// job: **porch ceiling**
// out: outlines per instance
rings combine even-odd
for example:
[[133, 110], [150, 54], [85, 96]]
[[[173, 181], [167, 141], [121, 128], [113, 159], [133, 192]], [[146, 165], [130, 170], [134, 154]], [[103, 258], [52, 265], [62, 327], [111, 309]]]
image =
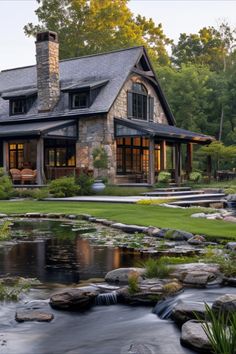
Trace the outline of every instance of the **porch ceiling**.
[[26, 123], [22, 124], [23, 123], [15, 124], [4, 124], [0, 125], [0, 138], [6, 138], [20, 136], [37, 136], [44, 135], [49, 132], [68, 126], [72, 125], [76, 122], [73, 120], [69, 120], [67, 121], [41, 122]]
[[115, 123], [119, 125], [127, 127], [131, 130], [132, 129], [137, 132], [138, 130], [140, 133], [140, 135], [146, 135], [152, 137], [158, 137], [167, 139], [174, 140], [181, 142], [182, 141], [206, 144], [208, 144], [216, 139], [210, 136], [190, 131], [165, 124], [156, 123], [152, 122], [136, 120], [125, 119], [115, 118]]

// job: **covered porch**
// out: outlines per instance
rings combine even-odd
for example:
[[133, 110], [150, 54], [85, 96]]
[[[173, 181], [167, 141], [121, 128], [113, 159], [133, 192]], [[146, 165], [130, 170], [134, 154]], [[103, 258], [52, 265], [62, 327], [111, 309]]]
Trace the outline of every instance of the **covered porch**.
[[196, 133], [173, 126], [143, 121], [115, 118], [115, 125], [116, 151], [116, 183], [121, 183], [122, 180], [126, 182], [135, 183], [147, 183], [153, 186], [160, 171], [166, 171], [170, 172], [172, 181], [179, 185], [183, 179], [187, 180], [192, 170], [193, 154], [193, 148], [194, 144], [208, 144], [215, 139], [202, 134]]
[[63, 175], [68, 175], [73, 172], [76, 166], [76, 152], [77, 130], [77, 123], [73, 120], [68, 120], [67, 122], [63, 121], [22, 123], [16, 124], [5, 124], [0, 126], [0, 143], [2, 146], [2, 165], [12, 178], [14, 184], [22, 185], [29, 184], [35, 184], [40, 185], [44, 184], [47, 180], [55, 178], [60, 174], [60, 170], [63, 169]]

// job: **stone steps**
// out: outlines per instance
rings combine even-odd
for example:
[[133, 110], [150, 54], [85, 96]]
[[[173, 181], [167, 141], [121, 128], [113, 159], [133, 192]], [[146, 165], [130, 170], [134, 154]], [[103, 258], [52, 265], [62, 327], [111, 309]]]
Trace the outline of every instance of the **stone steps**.
[[141, 193], [141, 195], [150, 196], [154, 196], [159, 197], [157, 196], [164, 197], [170, 197], [170, 196], [174, 197], [192, 195], [204, 194], [204, 191], [202, 190], [193, 190], [195, 191], [189, 190], [185, 190], [181, 191], [177, 190], [178, 191], [159, 191], [149, 192]]

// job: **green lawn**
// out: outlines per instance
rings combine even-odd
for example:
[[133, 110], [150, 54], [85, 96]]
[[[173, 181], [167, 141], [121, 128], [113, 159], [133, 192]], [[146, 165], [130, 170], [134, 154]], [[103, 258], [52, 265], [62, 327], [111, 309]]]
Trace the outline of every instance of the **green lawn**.
[[25, 201], [0, 201], [0, 213], [8, 213], [40, 212], [44, 213], [51, 212], [59, 212], [69, 214], [78, 214], [85, 213], [90, 214], [96, 217], [105, 218], [125, 223], [142, 225], [147, 226], [151, 225], [163, 228], [166, 227], [185, 230], [194, 233], [203, 234], [213, 238], [236, 239], [236, 224], [227, 222], [191, 218], [190, 215], [195, 212], [200, 212], [199, 208], [193, 209], [174, 209], [157, 206], [152, 206], [129, 204], [123, 204], [75, 202], [55, 202], [33, 201], [27, 200]]

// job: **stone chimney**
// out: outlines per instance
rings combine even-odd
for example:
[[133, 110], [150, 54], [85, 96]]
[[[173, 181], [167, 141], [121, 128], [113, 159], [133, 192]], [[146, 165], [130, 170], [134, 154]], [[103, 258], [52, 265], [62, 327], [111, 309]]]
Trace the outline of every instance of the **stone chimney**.
[[59, 99], [60, 95], [59, 72], [59, 50], [58, 35], [54, 32], [49, 31], [38, 33], [36, 39], [36, 54], [37, 76], [38, 98], [38, 112], [47, 112], [52, 111], [54, 107], [57, 103]]

